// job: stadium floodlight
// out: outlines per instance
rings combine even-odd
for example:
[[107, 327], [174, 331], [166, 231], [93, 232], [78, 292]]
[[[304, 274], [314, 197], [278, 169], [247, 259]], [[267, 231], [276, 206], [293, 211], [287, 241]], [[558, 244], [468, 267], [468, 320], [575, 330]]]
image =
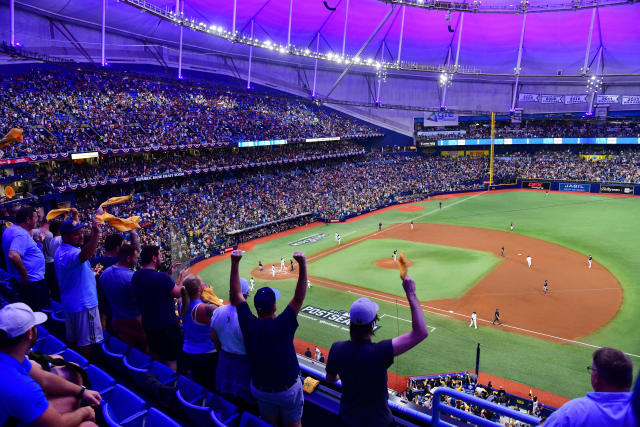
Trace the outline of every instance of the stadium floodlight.
[[473, 1], [465, 0], [378, 0], [385, 3], [417, 7], [432, 10], [446, 10], [450, 12], [495, 13], [510, 13], [514, 14], [525, 13], [536, 13], [560, 11], [570, 11], [600, 7], [627, 4], [632, 4], [636, 0], [558, 0], [551, 2], [536, 1], [532, 3], [528, 0], [513, 1], [507, 2], [503, 0], [484, 0], [484, 5], [481, 0], [475, 0]]
[[452, 85], [453, 75], [447, 72], [442, 72], [440, 75], [439, 81], [439, 85], [442, 87], [449, 87]]

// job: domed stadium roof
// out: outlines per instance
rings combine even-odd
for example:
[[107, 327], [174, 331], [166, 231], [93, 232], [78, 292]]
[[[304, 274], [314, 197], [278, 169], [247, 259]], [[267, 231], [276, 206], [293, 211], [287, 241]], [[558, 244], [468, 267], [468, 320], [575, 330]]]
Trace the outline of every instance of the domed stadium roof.
[[[640, 74], [640, 5], [622, 0], [599, 0], [598, 4], [612, 5], [590, 8], [597, 0], [556, 0], [552, 2], [533, 0], [485, 0], [449, 2], [424, 0], [184, 0], [183, 17], [212, 31], [213, 35], [189, 30], [184, 32], [184, 46], [196, 46], [206, 50], [230, 53], [247, 51], [239, 44], [216, 36], [222, 33], [231, 34], [234, 24], [234, 4], [236, 36], [249, 38], [253, 21], [253, 35], [261, 48], [268, 41], [274, 46], [287, 46], [288, 42], [301, 51], [315, 52], [319, 35], [319, 52], [324, 55], [333, 54], [336, 62], [344, 55], [353, 57], [365, 44], [370, 36], [375, 35], [359, 58], [392, 63], [399, 60], [425, 65], [440, 66], [448, 61], [453, 66], [460, 42], [458, 63], [462, 71], [513, 75], [517, 61], [524, 20], [526, 15], [522, 45], [521, 75], [535, 75], [580, 74], [587, 56], [587, 65], [594, 65], [602, 47], [602, 73], [607, 74]], [[166, 13], [175, 11], [176, 0], [148, 0], [145, 6], [141, 0], [107, 1], [107, 27], [158, 41], [177, 43], [177, 27], [173, 22], [147, 12], [152, 8]], [[22, 0], [17, 7], [28, 7], [35, 11], [97, 23], [101, 23], [101, 7], [89, 7], [83, 0]], [[278, 61], [278, 53], [262, 48], [254, 50], [254, 54], [271, 56]], [[586, 54], [592, 20], [593, 28], [589, 52]], [[413, 5], [390, 4], [395, 1]], [[291, 8], [291, 25], [289, 29], [290, 4]]]

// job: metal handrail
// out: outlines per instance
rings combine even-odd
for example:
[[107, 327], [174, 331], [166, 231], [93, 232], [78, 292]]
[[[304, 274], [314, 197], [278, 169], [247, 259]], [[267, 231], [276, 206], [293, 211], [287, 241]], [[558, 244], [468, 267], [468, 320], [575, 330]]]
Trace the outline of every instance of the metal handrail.
[[478, 416], [441, 403], [440, 398], [443, 395], [447, 395], [492, 411], [529, 424], [536, 426], [541, 423], [541, 419], [537, 417], [517, 411], [512, 409], [447, 387], [438, 387], [433, 394], [432, 417], [432, 425], [436, 426], [443, 425], [451, 425], [440, 420], [440, 413], [444, 412], [448, 414], [479, 425], [492, 427], [497, 425], [496, 423]]

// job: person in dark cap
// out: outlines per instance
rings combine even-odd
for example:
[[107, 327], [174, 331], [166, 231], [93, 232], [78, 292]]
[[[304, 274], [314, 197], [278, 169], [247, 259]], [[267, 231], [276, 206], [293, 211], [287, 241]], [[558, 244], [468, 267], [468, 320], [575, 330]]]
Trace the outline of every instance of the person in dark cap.
[[304, 401], [301, 381], [299, 375], [299, 367], [293, 341], [298, 324], [297, 316], [302, 306], [306, 293], [307, 277], [306, 258], [302, 252], [295, 252], [293, 256], [299, 265], [299, 274], [294, 296], [282, 313], [276, 317], [276, 302], [280, 295], [278, 290], [267, 287], [259, 288], [254, 297], [254, 303], [257, 313], [257, 318], [251, 311], [242, 292], [239, 274], [239, 264], [242, 257], [242, 251], [236, 250], [231, 253], [230, 298], [231, 304], [237, 307], [238, 318], [245, 344], [250, 368], [252, 393], [258, 402], [261, 418], [275, 426], [279, 418], [285, 426], [301, 426], [301, 421]]
[[91, 233], [87, 243], [82, 247], [84, 237], [83, 230], [85, 226], [76, 219], [71, 218], [64, 221], [60, 227], [62, 243], [56, 252], [54, 258], [54, 264], [60, 289], [62, 306], [65, 314], [66, 334], [67, 341], [76, 345], [78, 349], [87, 359], [90, 355], [90, 346], [103, 341], [103, 334], [98, 307], [98, 299], [95, 275], [88, 260], [95, 255], [101, 235], [100, 223], [94, 217], [91, 227]]
[[379, 319], [377, 314], [379, 307], [375, 302], [363, 297], [353, 303], [350, 310], [350, 340], [334, 343], [330, 349], [326, 369], [326, 378], [328, 382], [342, 381], [342, 393], [339, 415], [345, 426], [391, 426], [395, 422], [388, 406], [387, 369], [393, 364], [393, 358], [411, 349], [428, 336], [428, 331], [423, 313], [415, 292], [415, 283], [409, 276], [405, 276], [402, 285], [406, 293], [412, 315], [412, 331], [395, 338], [374, 343], [371, 340], [376, 328], [376, 323]]

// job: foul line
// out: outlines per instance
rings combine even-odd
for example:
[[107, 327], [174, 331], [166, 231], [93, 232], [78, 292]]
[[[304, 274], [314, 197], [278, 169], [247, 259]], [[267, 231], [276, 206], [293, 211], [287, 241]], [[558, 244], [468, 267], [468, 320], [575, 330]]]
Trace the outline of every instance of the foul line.
[[[412, 321], [407, 319], [402, 318], [387, 314], [383, 314], [380, 318], [389, 317], [399, 320], [409, 323], [412, 323]], [[427, 326], [430, 331], [432, 332], [436, 330], [438, 328], [431, 326]]]
[[[393, 303], [408, 307], [408, 302], [401, 300], [397, 297], [360, 289], [355, 290], [353, 287], [335, 282], [329, 281], [314, 277], [314, 282], [324, 283], [330, 285], [330, 287], [346, 290], [349, 293], [364, 296], [373, 299], [388, 303]], [[501, 326], [530, 334], [542, 336], [556, 340], [580, 345], [592, 348], [602, 348], [599, 346], [579, 341], [556, 336], [537, 331], [527, 329], [509, 325], [503, 323]], [[427, 312], [445, 317], [454, 318], [453, 315], [465, 318], [469, 318], [469, 314], [458, 313], [451, 310], [447, 310], [431, 306], [421, 303], [420, 306]], [[490, 325], [492, 321], [479, 318], [476, 319], [480, 322], [483, 322]], [[631, 357], [640, 358], [640, 355], [625, 352], [625, 354]]]

